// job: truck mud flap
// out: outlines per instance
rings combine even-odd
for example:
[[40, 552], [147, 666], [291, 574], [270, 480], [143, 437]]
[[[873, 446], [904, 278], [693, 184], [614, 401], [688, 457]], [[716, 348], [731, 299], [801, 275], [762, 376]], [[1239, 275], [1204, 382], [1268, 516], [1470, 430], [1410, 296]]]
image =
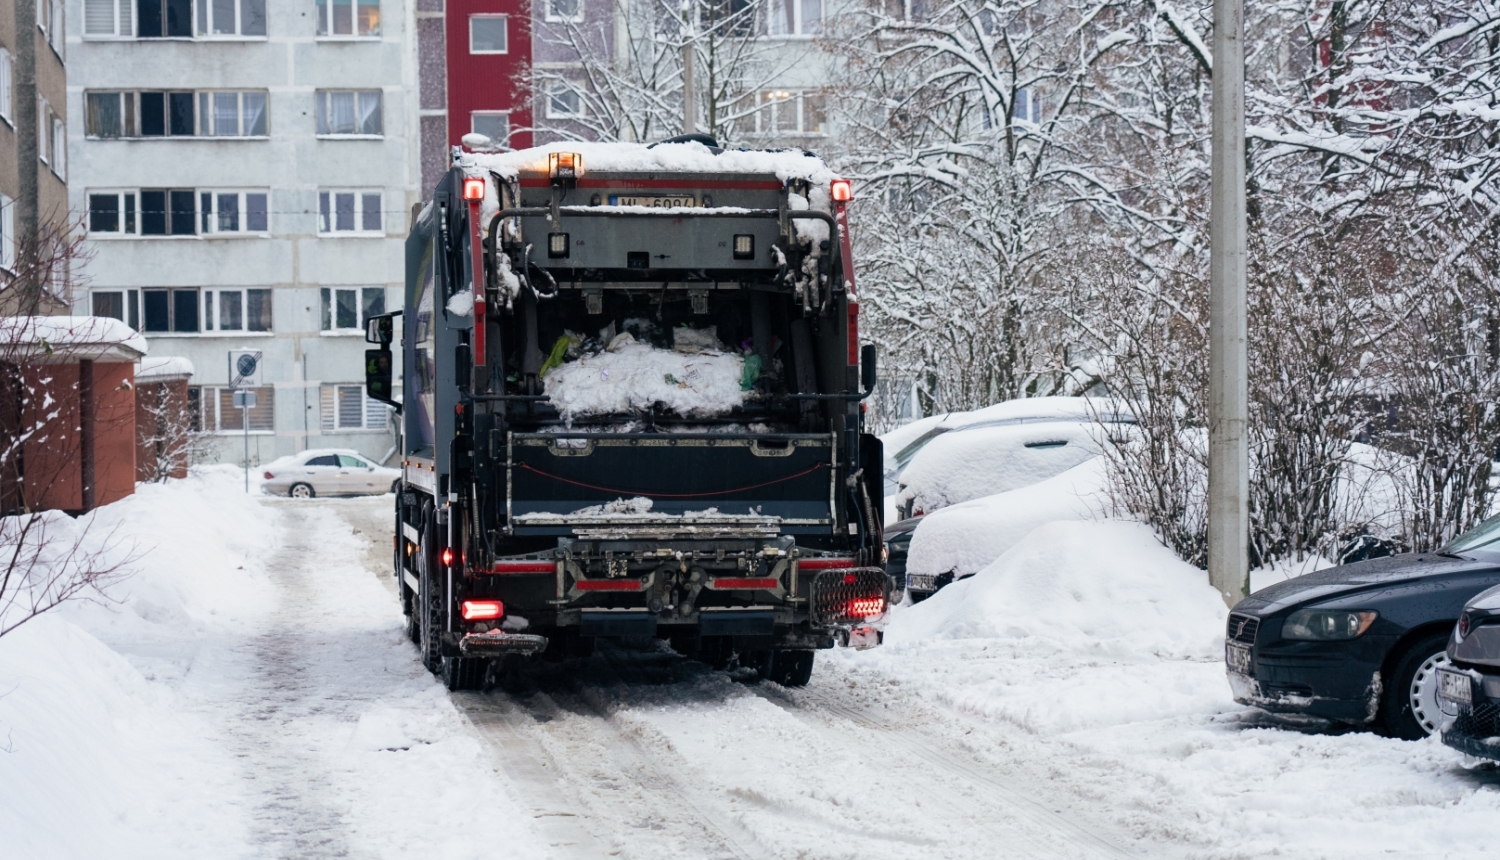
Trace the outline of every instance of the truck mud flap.
[[607, 637], [655, 637], [657, 626], [657, 616], [653, 613], [642, 611], [582, 611], [580, 615], [579, 633], [584, 636]]
[[771, 610], [728, 610], [724, 611], [703, 611], [700, 615], [700, 635], [705, 636], [768, 636], [774, 634], [775, 622], [775, 612]]
[[486, 633], [473, 633], [465, 635], [460, 641], [460, 651], [467, 656], [486, 657], [513, 654], [529, 655], [545, 650], [548, 644], [548, 638], [539, 635], [529, 634], [516, 634], [497, 631]]

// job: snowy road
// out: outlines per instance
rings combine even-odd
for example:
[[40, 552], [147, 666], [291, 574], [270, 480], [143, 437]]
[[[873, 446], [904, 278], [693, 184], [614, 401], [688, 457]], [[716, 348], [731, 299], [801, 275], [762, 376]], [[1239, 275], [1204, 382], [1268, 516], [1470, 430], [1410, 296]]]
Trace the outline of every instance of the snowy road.
[[[791, 691], [769, 683], [748, 684], [679, 657], [664, 647], [635, 651], [603, 644], [593, 657], [527, 676], [518, 690], [453, 694], [544, 842], [557, 857], [722, 858], [1018, 858], [1041, 857], [1100, 858], [1140, 856], [1124, 836], [1105, 827], [1022, 761], [991, 758], [962, 743], [963, 726], [937, 724], [941, 716], [917, 707], [895, 687], [868, 689], [842, 671], [841, 660], [819, 667], [809, 688]], [[384, 511], [364, 502], [324, 502], [371, 537], [372, 570], [383, 570]], [[315, 578], [293, 576], [287, 587], [298, 605], [317, 605], [302, 593]], [[303, 814], [310, 826], [323, 819], [315, 806]], [[279, 649], [268, 656], [283, 666]]]

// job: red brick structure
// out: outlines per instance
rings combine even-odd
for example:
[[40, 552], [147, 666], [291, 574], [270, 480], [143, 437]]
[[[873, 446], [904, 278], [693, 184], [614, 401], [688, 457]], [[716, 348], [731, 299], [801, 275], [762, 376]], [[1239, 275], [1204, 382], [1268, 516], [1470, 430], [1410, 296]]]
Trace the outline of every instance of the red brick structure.
[[144, 482], [186, 477], [188, 473], [190, 440], [193, 424], [188, 387], [195, 370], [190, 360], [180, 357], [147, 357], [138, 362], [135, 369], [136, 401], [136, 480]]
[[136, 470], [135, 362], [145, 354], [145, 340], [117, 320], [92, 317], [0, 317], [0, 513], [54, 509], [80, 514], [134, 493]]

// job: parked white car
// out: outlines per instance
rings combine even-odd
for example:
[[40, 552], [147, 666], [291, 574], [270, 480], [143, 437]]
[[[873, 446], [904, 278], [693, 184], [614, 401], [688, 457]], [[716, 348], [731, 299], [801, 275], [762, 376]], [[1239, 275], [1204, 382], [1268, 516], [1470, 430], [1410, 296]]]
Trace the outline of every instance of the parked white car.
[[311, 449], [295, 455], [280, 458], [265, 466], [263, 492], [297, 498], [311, 498], [318, 496], [377, 494], [397, 491], [401, 474], [400, 470], [377, 464], [355, 451], [347, 449]]

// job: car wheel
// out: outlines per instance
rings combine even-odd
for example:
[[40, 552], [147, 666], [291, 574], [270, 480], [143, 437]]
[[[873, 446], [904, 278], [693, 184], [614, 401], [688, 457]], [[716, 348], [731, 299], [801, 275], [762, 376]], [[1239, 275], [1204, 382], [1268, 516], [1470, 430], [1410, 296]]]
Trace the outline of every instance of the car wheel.
[[293, 484], [289, 490], [288, 495], [293, 498], [305, 499], [315, 498], [315, 493], [312, 487], [308, 483], [300, 483]]
[[1389, 683], [1383, 694], [1381, 719], [1386, 735], [1405, 740], [1419, 740], [1440, 730], [1443, 715], [1437, 696], [1437, 669], [1449, 663], [1446, 653], [1447, 634], [1434, 634], [1420, 640], [1408, 648], [1394, 664]]

